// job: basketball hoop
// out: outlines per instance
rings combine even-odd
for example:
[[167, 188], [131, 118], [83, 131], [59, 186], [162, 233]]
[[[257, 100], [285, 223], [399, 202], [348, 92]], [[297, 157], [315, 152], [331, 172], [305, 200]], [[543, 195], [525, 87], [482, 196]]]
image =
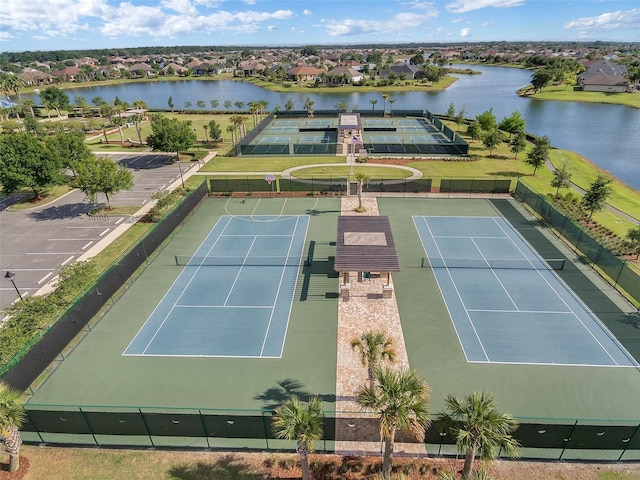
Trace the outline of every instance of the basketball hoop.
[[275, 176], [271, 174], [267, 174], [265, 177], [265, 181], [269, 184], [271, 185], [275, 179]]

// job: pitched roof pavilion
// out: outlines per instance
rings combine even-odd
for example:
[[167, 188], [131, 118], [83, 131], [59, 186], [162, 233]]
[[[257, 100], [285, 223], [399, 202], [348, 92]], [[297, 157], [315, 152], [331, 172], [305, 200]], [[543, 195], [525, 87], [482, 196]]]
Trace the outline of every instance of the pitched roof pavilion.
[[384, 216], [350, 216], [338, 216], [338, 229], [334, 267], [336, 271], [341, 272], [355, 271], [360, 272], [396, 272], [400, 271], [399, 261], [388, 217]]

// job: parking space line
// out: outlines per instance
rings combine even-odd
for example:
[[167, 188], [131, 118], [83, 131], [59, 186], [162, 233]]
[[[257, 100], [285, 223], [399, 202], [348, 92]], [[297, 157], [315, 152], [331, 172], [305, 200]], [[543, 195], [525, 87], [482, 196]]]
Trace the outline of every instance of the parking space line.
[[125, 217], [122, 217], [114, 223], [117, 225], [120, 224], [123, 220], [124, 222]]
[[24, 255], [66, 255], [75, 254], [75, 252], [28, 252]]
[[93, 243], [95, 242], [91, 241], [89, 242], [81, 248], [83, 249], [81, 250], [84, 250], [88, 248], [92, 243]]
[[63, 262], [62, 263], [61, 265], [64, 266], [71, 261], [74, 257], [74, 255], [72, 255]]
[[50, 272], [44, 276], [41, 280], [36, 283], [39, 285], [40, 285], [44, 282], [51, 276], [53, 275], [53, 272]]

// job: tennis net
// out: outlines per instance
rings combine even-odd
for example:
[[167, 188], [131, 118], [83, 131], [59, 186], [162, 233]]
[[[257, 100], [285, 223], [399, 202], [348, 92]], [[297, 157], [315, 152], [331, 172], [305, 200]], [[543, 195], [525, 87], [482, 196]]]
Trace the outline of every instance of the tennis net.
[[175, 255], [175, 261], [177, 266], [291, 266], [310, 265], [310, 257], [266, 256], [242, 257], [214, 256], [201, 256]]
[[457, 268], [482, 269], [510, 269], [533, 270], [563, 270], [566, 259], [481, 259], [459, 258], [441, 258], [437, 257], [433, 258], [426, 257], [422, 257], [421, 262], [421, 267], [436, 268], [446, 268], [450, 269]]

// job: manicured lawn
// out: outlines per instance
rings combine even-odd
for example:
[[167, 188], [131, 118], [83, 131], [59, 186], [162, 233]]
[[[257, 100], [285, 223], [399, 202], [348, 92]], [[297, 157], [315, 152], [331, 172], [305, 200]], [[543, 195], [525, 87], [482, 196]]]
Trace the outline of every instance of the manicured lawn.
[[295, 176], [301, 178], [306, 178], [312, 176], [318, 177], [322, 176], [343, 177], [347, 177], [353, 172], [354, 175], [361, 173], [372, 179], [400, 179], [410, 177], [412, 172], [402, 169], [387, 167], [375, 167], [364, 164], [359, 164], [352, 167], [348, 166], [334, 167], [327, 168], [323, 167], [306, 168], [295, 171]]
[[289, 156], [279, 157], [230, 157], [218, 156], [210, 160], [202, 170], [206, 172], [248, 172], [253, 171], [272, 172], [280, 172], [286, 169], [302, 165], [315, 164], [346, 163], [345, 158], [333, 156], [323, 157], [318, 156], [306, 157], [293, 157]]
[[636, 108], [640, 108], [640, 93], [617, 93], [595, 92], [586, 92], [573, 88], [575, 86], [563, 85], [553, 86], [544, 87], [541, 92], [530, 96], [534, 98], [544, 100], [554, 100], [570, 102], [576, 102], [599, 103], [625, 105]]

